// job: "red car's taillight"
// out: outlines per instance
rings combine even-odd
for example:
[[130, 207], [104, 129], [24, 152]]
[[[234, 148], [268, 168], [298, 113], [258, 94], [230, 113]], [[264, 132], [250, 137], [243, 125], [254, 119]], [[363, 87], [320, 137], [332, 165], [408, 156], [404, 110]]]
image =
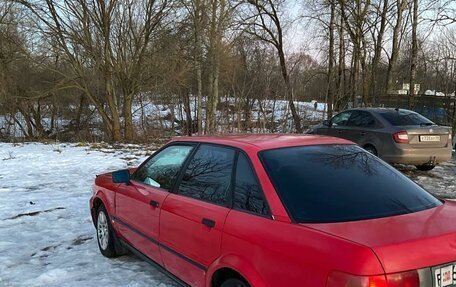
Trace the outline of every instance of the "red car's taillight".
[[387, 277], [388, 287], [418, 287], [420, 286], [420, 282], [419, 275], [417, 270], [412, 270], [414, 271], [403, 272], [401, 273], [389, 274], [385, 277]]
[[409, 143], [409, 139], [408, 134], [406, 131], [401, 131], [393, 134], [394, 141], [397, 143]]
[[385, 276], [381, 275], [377, 276], [358, 276], [345, 273], [341, 272], [333, 272], [329, 275], [326, 287], [388, 287]]
[[411, 271], [400, 273], [389, 274], [385, 276], [384, 275], [370, 276], [358, 276], [341, 272], [332, 272], [329, 276], [327, 282], [326, 287], [400, 287], [420, 287], [420, 283], [418, 271], [414, 270], [415, 271]]

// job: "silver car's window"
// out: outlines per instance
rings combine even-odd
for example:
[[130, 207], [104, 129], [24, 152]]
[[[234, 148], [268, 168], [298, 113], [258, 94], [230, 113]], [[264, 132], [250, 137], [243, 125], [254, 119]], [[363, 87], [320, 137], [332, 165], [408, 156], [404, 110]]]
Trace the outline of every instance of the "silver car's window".
[[392, 125], [395, 126], [404, 126], [419, 125], [423, 126], [424, 125], [433, 125], [434, 123], [428, 119], [421, 115], [417, 113], [405, 110], [399, 110], [397, 111], [391, 111], [380, 113], [379, 114], [387, 121]]
[[334, 126], [346, 126], [348, 123], [351, 113], [350, 111], [346, 111], [348, 112], [344, 112], [340, 113], [332, 118], [331, 121], [331, 125]]
[[362, 111], [354, 111], [351, 116], [348, 122], [348, 126], [358, 127], [362, 127], [371, 128], [376, 126], [376, 122], [374, 117], [368, 112]]

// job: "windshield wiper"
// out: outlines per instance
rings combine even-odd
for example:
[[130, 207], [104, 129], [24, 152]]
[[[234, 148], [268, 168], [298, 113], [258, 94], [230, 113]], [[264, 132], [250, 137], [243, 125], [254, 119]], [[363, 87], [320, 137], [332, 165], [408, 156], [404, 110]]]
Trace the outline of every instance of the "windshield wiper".
[[434, 124], [432, 123], [420, 123], [420, 126], [431, 126]]

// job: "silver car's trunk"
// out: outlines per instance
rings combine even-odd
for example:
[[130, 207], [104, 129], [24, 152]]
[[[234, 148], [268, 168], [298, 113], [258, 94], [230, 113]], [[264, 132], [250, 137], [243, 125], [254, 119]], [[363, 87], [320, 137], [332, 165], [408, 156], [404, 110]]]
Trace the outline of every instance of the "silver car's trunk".
[[449, 139], [449, 135], [451, 131], [450, 127], [432, 126], [402, 126], [397, 128], [405, 131], [408, 133], [409, 141], [409, 146], [416, 148], [422, 148], [443, 147], [447, 146]]

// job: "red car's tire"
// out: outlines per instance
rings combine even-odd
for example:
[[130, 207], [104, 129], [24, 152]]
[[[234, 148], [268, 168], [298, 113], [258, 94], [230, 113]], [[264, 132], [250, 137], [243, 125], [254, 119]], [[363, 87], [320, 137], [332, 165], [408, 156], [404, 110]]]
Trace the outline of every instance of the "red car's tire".
[[229, 279], [222, 283], [220, 287], [249, 287], [249, 285], [244, 281], [237, 279]]
[[97, 235], [97, 242], [101, 253], [106, 257], [111, 258], [116, 257], [119, 255], [116, 251], [115, 244], [115, 239], [116, 240], [113, 228], [112, 227], [108, 213], [103, 205], [100, 206], [97, 211], [96, 231]]

